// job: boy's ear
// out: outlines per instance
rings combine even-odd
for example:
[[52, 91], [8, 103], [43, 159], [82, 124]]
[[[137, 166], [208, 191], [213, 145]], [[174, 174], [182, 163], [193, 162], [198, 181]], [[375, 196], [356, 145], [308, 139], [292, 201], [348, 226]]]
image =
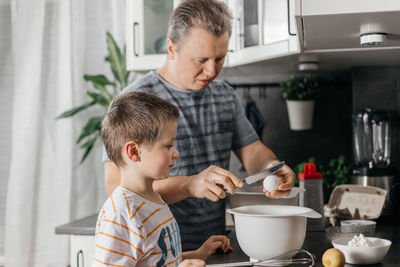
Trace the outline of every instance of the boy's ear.
[[129, 141], [125, 146], [125, 153], [129, 159], [133, 161], [134, 162], [138, 162], [140, 161], [140, 157], [139, 144], [133, 141]]
[[169, 39], [167, 39], [167, 43], [166, 44], [167, 48], [167, 52], [170, 59], [175, 59], [175, 46], [173, 42]]

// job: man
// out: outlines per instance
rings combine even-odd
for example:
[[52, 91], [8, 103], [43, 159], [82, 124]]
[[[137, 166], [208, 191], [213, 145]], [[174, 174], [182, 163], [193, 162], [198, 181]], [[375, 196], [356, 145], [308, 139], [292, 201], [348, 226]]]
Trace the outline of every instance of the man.
[[[222, 199], [226, 197], [224, 186], [230, 194], [243, 185], [240, 179], [228, 170], [229, 166], [230, 151], [233, 150], [249, 174], [255, 173], [279, 162], [275, 154], [261, 142], [245, 115], [242, 107], [232, 88], [222, 81], [213, 81], [222, 68], [227, 51], [231, 29], [231, 14], [226, 5], [218, 0], [186, 0], [174, 10], [168, 25], [167, 46], [168, 57], [165, 63], [159, 70], [150, 72], [123, 90], [141, 90], [153, 93], [175, 104], [181, 112], [176, 141], [176, 146], [181, 155], [171, 172], [171, 177], [155, 183], [154, 188], [169, 205], [181, 229], [183, 251], [197, 249], [210, 235], [225, 234], [225, 205]], [[280, 197], [288, 194], [294, 183], [295, 175], [287, 165], [277, 174], [281, 180], [278, 190], [265, 193], [270, 197]], [[106, 187], [109, 194], [119, 185], [120, 175], [117, 166], [105, 157], [105, 173]]]

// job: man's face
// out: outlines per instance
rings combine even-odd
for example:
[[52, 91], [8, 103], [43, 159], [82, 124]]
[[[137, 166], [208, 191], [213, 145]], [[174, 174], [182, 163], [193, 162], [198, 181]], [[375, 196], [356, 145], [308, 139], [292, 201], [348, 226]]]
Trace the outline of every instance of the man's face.
[[198, 27], [194, 27], [186, 38], [181, 42], [179, 50], [176, 50], [176, 46], [169, 40], [168, 44], [169, 52], [169, 58], [174, 76], [172, 82], [173, 85], [181, 89], [200, 90], [206, 87], [219, 73], [223, 66], [228, 47], [229, 39], [229, 33], [225, 32], [221, 37], [217, 37], [203, 29]]

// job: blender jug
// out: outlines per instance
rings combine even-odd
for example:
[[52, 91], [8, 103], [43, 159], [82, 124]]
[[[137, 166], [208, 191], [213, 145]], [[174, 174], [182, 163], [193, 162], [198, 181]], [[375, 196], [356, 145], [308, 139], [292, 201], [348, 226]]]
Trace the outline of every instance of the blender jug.
[[365, 110], [353, 113], [352, 120], [353, 118], [353, 147], [354, 159], [355, 165], [360, 166], [369, 166], [372, 162], [372, 153], [373, 149], [372, 144], [372, 136], [371, 117], [372, 113], [370, 109], [366, 108]]
[[[353, 113], [353, 142], [354, 164], [352, 170], [352, 176], [350, 180], [351, 184], [356, 184], [364, 186], [373, 186], [382, 188], [388, 191], [390, 195], [396, 196], [396, 192], [400, 190], [400, 186], [392, 193], [392, 186], [398, 181], [396, 170], [391, 164], [390, 158], [391, 156], [391, 113], [372, 111], [369, 108], [364, 110]], [[394, 200], [386, 199], [383, 215], [395, 214], [394, 207], [400, 208], [400, 203], [395, 196], [391, 198]]]
[[372, 158], [375, 166], [379, 168], [387, 168], [390, 164], [390, 122], [389, 124], [390, 118], [390, 114], [386, 113], [381, 113], [375, 112], [372, 116], [371, 120], [372, 130]]

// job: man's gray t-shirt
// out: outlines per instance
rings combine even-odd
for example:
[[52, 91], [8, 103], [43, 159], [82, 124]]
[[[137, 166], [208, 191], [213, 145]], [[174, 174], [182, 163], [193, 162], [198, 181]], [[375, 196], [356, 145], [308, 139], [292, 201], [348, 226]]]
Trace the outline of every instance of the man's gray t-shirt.
[[[177, 134], [175, 145], [180, 155], [171, 171], [170, 176], [191, 176], [199, 173], [211, 165], [215, 165], [225, 169], [229, 169], [230, 152], [250, 144], [259, 139], [256, 133], [246, 116], [240, 102], [232, 87], [221, 81], [213, 81], [205, 88], [200, 91], [179, 89], [164, 81], [156, 72], [151, 71], [127, 87], [122, 92], [137, 90], [149, 92], [169, 101], [178, 107], [180, 111]], [[202, 243], [212, 235], [218, 235], [225, 234], [225, 205], [224, 200], [213, 202], [206, 199], [188, 198], [174, 204], [169, 205], [180, 227], [183, 250], [194, 250], [200, 247]], [[104, 152], [104, 161], [110, 161]]]

